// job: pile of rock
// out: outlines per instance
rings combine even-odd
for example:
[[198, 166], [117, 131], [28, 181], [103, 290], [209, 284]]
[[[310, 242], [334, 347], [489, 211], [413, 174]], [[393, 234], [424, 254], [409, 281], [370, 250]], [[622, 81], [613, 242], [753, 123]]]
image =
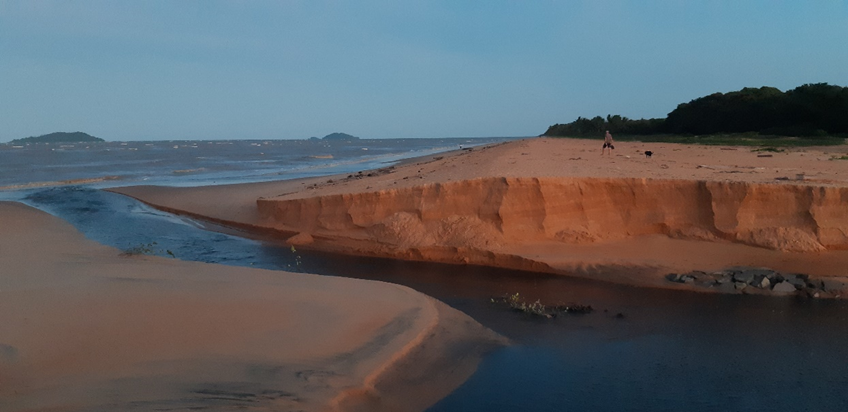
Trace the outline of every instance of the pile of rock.
[[734, 267], [710, 273], [699, 271], [694, 271], [682, 274], [671, 273], [666, 275], [666, 279], [673, 282], [718, 289], [718, 291], [728, 293], [759, 293], [783, 295], [794, 294], [816, 298], [823, 297], [831, 297], [838, 298], [843, 295], [848, 285], [840, 280], [830, 279], [816, 279], [804, 274], [786, 274], [768, 268]]

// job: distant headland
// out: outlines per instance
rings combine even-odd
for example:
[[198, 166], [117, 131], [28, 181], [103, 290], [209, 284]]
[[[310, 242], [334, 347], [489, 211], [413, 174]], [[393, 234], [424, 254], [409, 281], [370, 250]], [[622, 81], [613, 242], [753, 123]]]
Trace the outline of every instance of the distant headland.
[[323, 140], [344, 141], [359, 140], [359, 137], [354, 136], [344, 133], [336, 132], [327, 135], [320, 139], [316, 137], [312, 137], [308, 140]]
[[96, 137], [95, 137], [83, 132], [56, 132], [39, 136], [35, 136], [13, 140], [8, 143], [10, 145], [18, 145], [36, 143], [70, 143], [93, 142], [103, 142], [106, 140]]

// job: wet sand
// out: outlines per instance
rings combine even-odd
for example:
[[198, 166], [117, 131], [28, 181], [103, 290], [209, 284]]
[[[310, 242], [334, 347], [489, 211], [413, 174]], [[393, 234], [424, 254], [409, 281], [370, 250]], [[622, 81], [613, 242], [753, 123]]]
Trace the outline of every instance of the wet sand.
[[[576, 179], [612, 193], [595, 203], [595, 208], [616, 210], [616, 192], [635, 190], [635, 185], [660, 185], [678, 197], [664, 202], [662, 192], [649, 204], [631, 206], [626, 213], [650, 215], [653, 207], [672, 205], [688, 196], [677, 187], [690, 182], [722, 188], [737, 185], [751, 193], [775, 193], [774, 199], [793, 191], [840, 191], [848, 187], [848, 161], [835, 159], [848, 152], [848, 146], [793, 148], [780, 152], [759, 151], [754, 148], [631, 142], [618, 142], [612, 156], [601, 156], [599, 140], [533, 138], [410, 160], [396, 167], [350, 175], [256, 184], [183, 188], [141, 186], [112, 189], [161, 208], [272, 236], [306, 247], [342, 253], [455, 263], [470, 263], [563, 274], [644, 286], [690, 288], [686, 285], [671, 284], [662, 278], [666, 273], [696, 270], [711, 271], [733, 266], [760, 266], [823, 277], [846, 277], [848, 253], [841, 245], [822, 246], [809, 238], [824, 229], [802, 227], [784, 237], [781, 227], [794, 225], [805, 210], [788, 212], [786, 221], [766, 222], [772, 226], [719, 237], [700, 228], [680, 235], [658, 234], [644, 228], [585, 229], [566, 241], [552, 237], [508, 235], [505, 228], [506, 215], [512, 213], [519, 226], [535, 217], [521, 216], [521, 205], [534, 203], [533, 198], [513, 200], [510, 211], [491, 189], [492, 182], [505, 185], [504, 194], [517, 182], [530, 184]], [[451, 201], [441, 198], [439, 206], [406, 206], [401, 203], [424, 190], [459, 199], [470, 191], [483, 194], [473, 201], [483, 204], [501, 201], [498, 210], [475, 209], [468, 213], [461, 200]], [[745, 211], [747, 220], [780, 215], [789, 207], [763, 194], [756, 206]], [[845, 219], [838, 213], [828, 219], [834, 226], [829, 233], [845, 239]], [[443, 213], [436, 229], [421, 216], [441, 207]], [[741, 221], [741, 212], [734, 210], [729, 219], [734, 225]], [[435, 241], [429, 236], [434, 232], [452, 232]], [[624, 181], [630, 186], [608, 188], [612, 184]], [[667, 225], [648, 221], [644, 227]], [[647, 150], [654, 152], [650, 159], [643, 154]], [[464, 211], [451, 215], [450, 208]]]
[[140, 255], [130, 256], [88, 240], [62, 220], [18, 203], [0, 202], [0, 411], [50, 410], [55, 411], [160, 410], [204, 409], [217, 410], [422, 410], [452, 391], [472, 374], [483, 353], [505, 341], [464, 315], [409, 288], [386, 283], [207, 264]]

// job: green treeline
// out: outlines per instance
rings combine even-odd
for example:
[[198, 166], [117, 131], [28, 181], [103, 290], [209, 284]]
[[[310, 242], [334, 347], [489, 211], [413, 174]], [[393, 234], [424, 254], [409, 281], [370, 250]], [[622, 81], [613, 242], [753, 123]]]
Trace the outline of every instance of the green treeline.
[[580, 117], [572, 123], [551, 125], [543, 136], [602, 136], [605, 130], [623, 135], [644, 135], [667, 134], [702, 135], [745, 133], [778, 136], [816, 137], [840, 135], [848, 135], [848, 88], [821, 83], [817, 84], [807, 84], [785, 92], [772, 87], [748, 88], [724, 94], [716, 93], [681, 104], [664, 119], [630, 119], [618, 115], [588, 119]]

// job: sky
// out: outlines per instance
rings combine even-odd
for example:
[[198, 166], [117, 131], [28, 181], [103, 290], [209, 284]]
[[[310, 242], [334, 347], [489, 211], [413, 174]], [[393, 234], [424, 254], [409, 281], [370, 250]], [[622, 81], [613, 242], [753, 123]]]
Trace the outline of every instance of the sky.
[[787, 90], [810, 82], [848, 86], [848, 0], [719, 0], [405, 1], [383, 0], [335, 1], [86, 1], [0, 0], [0, 142], [59, 131], [81, 131], [109, 140], [242, 139], [302, 139], [340, 131], [364, 138], [533, 136], [543, 133], [551, 124], [571, 122], [578, 117], [617, 114], [631, 118], [664, 117], [679, 104], [709, 94], [765, 85]]

